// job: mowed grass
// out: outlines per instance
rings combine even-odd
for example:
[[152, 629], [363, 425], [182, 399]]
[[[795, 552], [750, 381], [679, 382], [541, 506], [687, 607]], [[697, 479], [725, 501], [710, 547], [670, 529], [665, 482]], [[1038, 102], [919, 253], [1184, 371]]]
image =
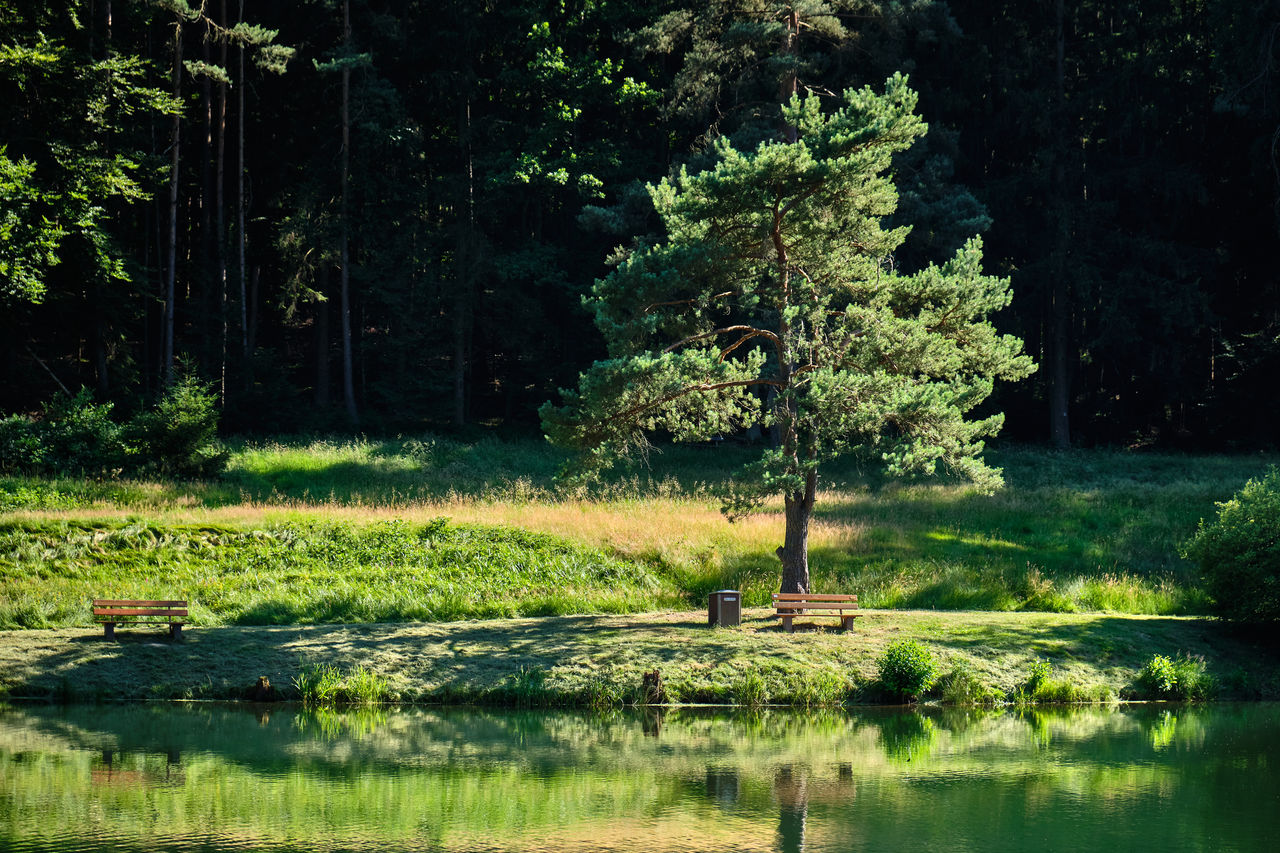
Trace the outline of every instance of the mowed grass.
[[[0, 479], [0, 627], [32, 627], [85, 624], [89, 597], [154, 595], [191, 598], [199, 624], [268, 624], [434, 620], [520, 615], [622, 612], [705, 606], [706, 592], [721, 588], [743, 589], [747, 605], [764, 606], [779, 580], [775, 549], [783, 537], [780, 504], [731, 525], [721, 516], [715, 490], [754, 453], [736, 446], [667, 448], [591, 489], [562, 490], [553, 479], [565, 456], [542, 442], [426, 437], [394, 440], [284, 440], [236, 445], [225, 477], [212, 484]], [[1229, 495], [1276, 460], [1269, 456], [1201, 456], [1103, 450], [1055, 452], [1017, 447], [992, 450], [988, 461], [1005, 469], [1007, 488], [988, 496], [946, 480], [886, 483], [854, 466], [825, 468], [810, 541], [813, 584], [819, 591], [856, 593], [865, 607], [913, 609], [1201, 614], [1210, 608], [1193, 567], [1179, 558], [1178, 547]]]
[[[867, 611], [852, 632], [841, 632], [830, 617], [798, 619], [795, 633], [784, 633], [766, 609], [746, 610], [741, 627], [708, 627], [705, 615], [684, 610], [625, 615], [589, 615], [433, 623], [191, 628], [180, 642], [168, 642], [162, 628], [119, 630], [116, 643], [103, 641], [101, 629], [83, 628], [0, 632], [0, 695], [58, 700], [185, 699], [245, 698], [262, 676], [285, 698], [296, 698], [298, 679], [321, 665], [347, 677], [361, 672], [385, 685], [389, 701], [607, 707], [656, 701], [750, 705], [830, 706], [891, 700], [877, 687], [878, 660], [893, 641], [911, 636], [926, 647], [944, 673], [962, 670], [984, 688], [1013, 697], [1039, 666], [1056, 682], [1069, 686], [1073, 701], [1096, 701], [1142, 695], [1138, 682], [1141, 669], [1155, 654], [1202, 661], [1220, 699], [1280, 696], [1280, 668], [1272, 637], [1238, 632], [1220, 621], [1200, 618], [1087, 614]], [[660, 672], [663, 697], [644, 690], [645, 673]], [[928, 697], [948, 701], [942, 685]]]

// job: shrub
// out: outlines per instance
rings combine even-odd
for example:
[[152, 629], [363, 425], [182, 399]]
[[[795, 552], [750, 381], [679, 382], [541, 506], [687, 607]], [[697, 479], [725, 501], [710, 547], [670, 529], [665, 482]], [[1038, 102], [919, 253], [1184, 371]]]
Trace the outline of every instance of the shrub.
[[1137, 681], [1145, 694], [1156, 698], [1192, 701], [1210, 698], [1215, 690], [1215, 684], [1209, 675], [1203, 658], [1184, 655], [1176, 660], [1157, 654], [1152, 657], [1144, 667]]
[[183, 369], [153, 408], [136, 416], [130, 423], [127, 431], [133, 451], [141, 457], [140, 467], [152, 469], [163, 475], [186, 478], [204, 478], [218, 475], [226, 464], [227, 454], [217, 439], [218, 415], [215, 395], [191, 371]]
[[1049, 681], [1052, 671], [1052, 665], [1046, 660], [1035, 660], [1031, 664], [1029, 674], [1023, 686], [1024, 693], [1029, 696], [1034, 696], [1040, 687]]
[[879, 679], [883, 687], [892, 695], [910, 700], [918, 698], [927, 692], [934, 684], [938, 674], [936, 661], [928, 648], [913, 640], [899, 640], [890, 644], [878, 661]]
[[45, 409], [42, 418], [34, 424], [33, 434], [42, 446], [37, 470], [95, 475], [115, 472], [125, 465], [126, 453], [119, 426], [111, 418], [113, 405], [109, 403], [98, 404], [93, 401], [91, 391], [82, 388], [76, 395], [59, 394]]
[[0, 472], [7, 473], [33, 472], [39, 470], [43, 462], [44, 454], [44, 447], [39, 434], [39, 425], [28, 417], [21, 415], [14, 415], [0, 419]]
[[1263, 478], [1250, 480], [1231, 500], [1218, 504], [1218, 518], [1209, 524], [1202, 520], [1196, 535], [1183, 546], [1183, 556], [1198, 563], [1207, 590], [1214, 600], [1218, 613], [1226, 618], [1244, 621], [1272, 621], [1280, 618], [1280, 471], [1273, 466]]

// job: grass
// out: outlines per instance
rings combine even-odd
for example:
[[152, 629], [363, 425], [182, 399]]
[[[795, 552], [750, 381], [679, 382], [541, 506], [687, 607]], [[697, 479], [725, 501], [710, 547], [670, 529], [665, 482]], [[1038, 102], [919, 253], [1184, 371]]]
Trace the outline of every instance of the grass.
[[5, 554], [0, 582], [0, 628], [31, 628], [90, 623], [90, 598], [185, 598], [191, 601], [191, 622], [197, 625], [431, 621], [582, 612], [631, 612], [682, 601], [679, 591], [641, 564], [551, 536], [508, 527], [452, 525], [440, 518], [419, 524], [395, 520], [366, 523], [300, 521], [245, 528], [121, 520], [14, 520], [0, 521], [0, 553]]
[[750, 609], [739, 628], [708, 628], [704, 613], [684, 610], [639, 614], [500, 619], [435, 623], [191, 628], [180, 642], [167, 642], [161, 629], [118, 630], [119, 642], [109, 643], [91, 628], [0, 631], [0, 694], [57, 701], [246, 698], [263, 676], [286, 697], [322, 705], [346, 702], [484, 703], [521, 707], [573, 706], [603, 708], [645, 702], [645, 674], [658, 670], [668, 702], [760, 706], [827, 707], [894, 700], [877, 681], [877, 663], [893, 642], [911, 638], [926, 648], [947, 675], [924, 699], [958, 703], [1090, 701], [1147, 696], [1142, 675], [1153, 655], [1197, 662], [1203, 676], [1221, 685], [1221, 698], [1280, 697], [1280, 663], [1272, 640], [1241, 635], [1223, 623], [1199, 618], [1086, 614], [869, 611], [851, 633], [799, 621], [794, 635], [782, 631], [767, 609]]
[[[748, 605], [762, 606], [777, 585], [781, 506], [731, 525], [719, 514], [716, 487], [752, 454], [741, 447], [671, 448], [651, 455], [648, 467], [623, 472], [592, 490], [559, 491], [552, 478], [565, 457], [543, 442], [426, 437], [380, 441], [299, 439], [236, 444], [225, 477], [214, 484], [0, 478], [0, 628], [85, 625], [88, 599], [100, 595], [186, 597], [194, 602], [196, 625], [434, 620], [522, 615], [641, 611], [702, 604], [711, 589], [740, 588]], [[852, 466], [826, 468], [809, 541], [815, 588], [859, 594], [863, 606], [906, 609], [1203, 614], [1211, 606], [1192, 567], [1176, 555], [1201, 519], [1274, 459], [1263, 456], [1199, 456], [1099, 450], [1059, 453], [1017, 447], [994, 450], [989, 459], [1006, 470], [1007, 488], [990, 496], [947, 481], [883, 483]], [[448, 535], [429, 534], [443, 517]]]

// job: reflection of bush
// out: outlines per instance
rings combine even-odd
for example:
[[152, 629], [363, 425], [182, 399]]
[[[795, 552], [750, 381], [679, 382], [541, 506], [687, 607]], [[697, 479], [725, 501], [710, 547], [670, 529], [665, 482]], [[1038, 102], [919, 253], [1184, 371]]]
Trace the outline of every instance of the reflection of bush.
[[897, 762], [907, 762], [927, 756], [932, 752], [938, 737], [937, 728], [933, 720], [917, 713], [904, 713], [888, 717], [880, 722], [878, 742], [889, 760]]

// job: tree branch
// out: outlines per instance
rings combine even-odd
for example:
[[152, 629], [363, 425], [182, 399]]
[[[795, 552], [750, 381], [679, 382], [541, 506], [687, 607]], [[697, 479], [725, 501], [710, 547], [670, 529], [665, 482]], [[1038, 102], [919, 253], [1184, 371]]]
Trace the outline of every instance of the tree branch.
[[[686, 299], [652, 303], [643, 308], [643, 314], [650, 314], [655, 308], [682, 305], [687, 305], [692, 304], [698, 300], [695, 299]], [[727, 291], [710, 296], [708, 301], [712, 301], [734, 295], [735, 291]]]
[[[751, 333], [748, 337], [760, 335], [768, 337], [778, 346], [781, 342], [777, 335], [771, 331], [760, 329], [746, 325], [738, 325], [713, 330], [708, 332], [688, 337], [671, 345], [664, 349], [662, 353], [669, 353], [692, 342], [736, 331], [743, 331]], [[733, 348], [741, 344], [745, 338], [736, 343]]]

